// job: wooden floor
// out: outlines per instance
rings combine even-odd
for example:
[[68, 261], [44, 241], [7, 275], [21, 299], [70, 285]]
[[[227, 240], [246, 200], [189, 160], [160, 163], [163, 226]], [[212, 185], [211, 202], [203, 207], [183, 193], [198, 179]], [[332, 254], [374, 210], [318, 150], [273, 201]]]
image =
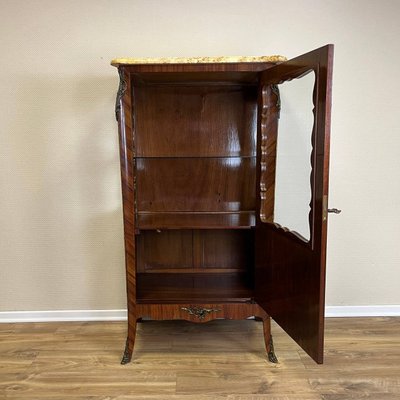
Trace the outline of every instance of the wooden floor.
[[126, 323], [44, 323], [0, 324], [0, 399], [86, 399], [209, 400], [258, 400], [262, 399], [279, 400], [294, 399], [305, 400], [324, 399], [328, 400], [359, 399], [400, 400], [400, 318], [361, 318], [331, 319], [326, 321], [325, 365], [316, 365], [278, 326], [272, 325], [278, 364], [271, 364], [266, 361], [263, 344], [261, 323], [253, 321], [215, 321], [205, 324], [193, 324], [181, 321], [169, 322], [144, 322], [140, 324], [133, 363], [123, 366], [119, 364], [125, 340]]

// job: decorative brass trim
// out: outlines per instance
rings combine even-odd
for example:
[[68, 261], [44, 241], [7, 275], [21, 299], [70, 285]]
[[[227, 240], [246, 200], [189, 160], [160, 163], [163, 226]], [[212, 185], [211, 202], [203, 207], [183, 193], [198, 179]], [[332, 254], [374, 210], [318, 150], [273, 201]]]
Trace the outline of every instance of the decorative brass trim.
[[267, 354], [268, 358], [268, 360], [272, 363], [278, 363], [278, 360], [275, 354], [273, 342], [272, 335], [270, 336], [269, 345], [269, 350]]
[[132, 355], [129, 349], [128, 339], [127, 338], [125, 348], [121, 362], [122, 365], [124, 365], [130, 362], [131, 361]]
[[119, 85], [116, 98], [115, 111], [116, 120], [119, 121], [120, 117], [121, 107], [121, 100], [127, 88], [127, 83], [125, 79], [124, 78], [122, 69], [118, 69], [118, 71], [120, 79]]
[[195, 307], [181, 307], [181, 310], [186, 311], [191, 315], [195, 316], [196, 317], [201, 320], [202, 320], [209, 314], [213, 312], [218, 312], [222, 310], [218, 309], [211, 309]]
[[278, 120], [280, 117], [281, 104], [280, 91], [278, 85], [274, 84], [272, 84], [271, 87], [272, 92], [276, 95], [277, 99], [276, 103], [276, 107], [278, 111]]

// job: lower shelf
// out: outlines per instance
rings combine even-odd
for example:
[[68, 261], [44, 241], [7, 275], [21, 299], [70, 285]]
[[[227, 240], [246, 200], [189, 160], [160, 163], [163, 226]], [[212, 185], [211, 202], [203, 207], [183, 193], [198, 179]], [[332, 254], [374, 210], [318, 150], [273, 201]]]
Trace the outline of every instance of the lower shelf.
[[194, 303], [217, 302], [250, 302], [253, 298], [254, 292], [249, 275], [247, 273], [235, 273], [205, 274], [187, 273], [171, 274], [165, 273], [137, 274], [137, 291], [136, 296], [138, 304], [161, 303]]

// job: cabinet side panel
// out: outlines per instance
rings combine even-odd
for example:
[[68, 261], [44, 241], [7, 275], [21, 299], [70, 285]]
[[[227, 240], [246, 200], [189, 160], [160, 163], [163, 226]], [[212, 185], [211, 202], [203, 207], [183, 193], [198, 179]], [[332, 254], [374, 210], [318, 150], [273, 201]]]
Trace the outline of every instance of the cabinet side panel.
[[134, 151], [134, 122], [132, 116], [133, 100], [130, 76], [123, 67], [119, 69], [120, 83], [116, 103], [116, 116], [118, 120], [119, 141], [120, 155], [121, 179], [123, 209], [124, 227], [124, 238], [128, 305], [128, 321], [129, 325], [135, 323], [134, 318], [136, 298], [135, 252], [135, 228], [134, 211], [135, 207], [134, 190], [134, 164], [132, 163]]

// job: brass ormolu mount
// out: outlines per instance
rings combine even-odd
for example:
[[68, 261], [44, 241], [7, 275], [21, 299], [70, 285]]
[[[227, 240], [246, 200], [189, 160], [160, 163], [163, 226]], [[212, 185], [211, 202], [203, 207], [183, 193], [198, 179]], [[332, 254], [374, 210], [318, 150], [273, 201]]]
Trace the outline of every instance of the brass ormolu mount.
[[218, 312], [222, 310], [217, 309], [213, 309], [194, 307], [181, 307], [181, 310], [186, 311], [191, 315], [195, 316], [199, 319], [202, 320], [209, 314], [213, 312]]

